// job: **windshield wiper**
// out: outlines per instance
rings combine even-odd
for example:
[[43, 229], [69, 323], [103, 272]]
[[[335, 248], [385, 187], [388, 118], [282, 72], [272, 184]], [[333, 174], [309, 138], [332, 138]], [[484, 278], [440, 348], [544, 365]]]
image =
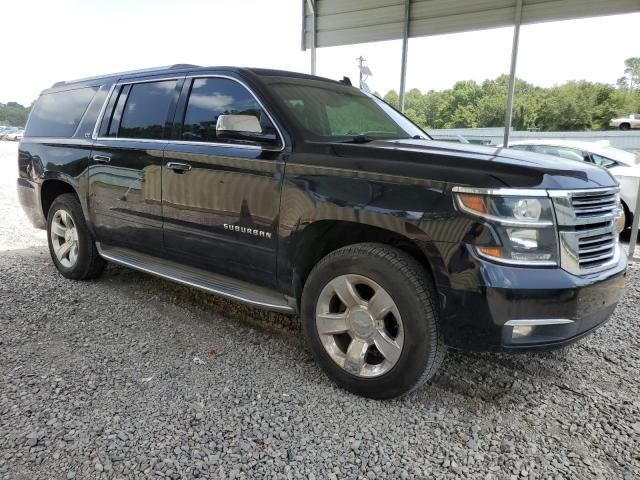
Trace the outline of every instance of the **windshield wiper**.
[[351, 138], [347, 140], [342, 141], [339, 143], [367, 143], [375, 140], [374, 138], [367, 135], [356, 135]]

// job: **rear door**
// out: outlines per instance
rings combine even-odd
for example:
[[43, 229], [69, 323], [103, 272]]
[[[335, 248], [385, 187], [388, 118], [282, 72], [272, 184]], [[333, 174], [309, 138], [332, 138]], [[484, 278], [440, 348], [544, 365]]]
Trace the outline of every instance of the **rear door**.
[[268, 114], [251, 91], [240, 79], [229, 76], [209, 75], [186, 79], [176, 115], [174, 137], [165, 150], [162, 178], [162, 200], [165, 244], [168, 254], [176, 260], [218, 273], [272, 287], [276, 285], [275, 273], [279, 206], [284, 167], [282, 156], [283, 146], [282, 136], [278, 133], [279, 143], [269, 145], [251, 141], [221, 138], [215, 133], [218, 116], [232, 114], [256, 116], [264, 133], [274, 133], [277, 129]]
[[170, 121], [173, 117], [183, 78], [152, 77], [129, 82], [125, 81], [116, 84], [107, 105], [91, 155], [89, 170], [89, 199], [91, 216], [97, 237], [101, 242], [156, 254], [164, 253], [162, 227], [161, 182], [163, 151], [171, 130]]

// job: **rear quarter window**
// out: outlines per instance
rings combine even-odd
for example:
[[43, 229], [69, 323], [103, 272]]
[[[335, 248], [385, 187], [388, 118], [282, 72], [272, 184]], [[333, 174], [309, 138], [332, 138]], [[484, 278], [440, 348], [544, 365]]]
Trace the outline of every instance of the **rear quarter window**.
[[24, 136], [35, 137], [69, 137], [73, 136], [84, 114], [99, 87], [86, 87], [70, 90], [43, 94], [37, 100], [29, 117]]

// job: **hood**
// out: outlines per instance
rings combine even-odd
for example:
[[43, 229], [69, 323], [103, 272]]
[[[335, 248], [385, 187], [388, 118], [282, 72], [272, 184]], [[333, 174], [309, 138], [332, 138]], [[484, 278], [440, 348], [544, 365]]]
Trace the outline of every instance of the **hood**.
[[378, 140], [363, 144], [337, 143], [332, 144], [333, 152], [342, 157], [351, 157], [354, 161], [354, 168], [442, 181], [459, 185], [466, 185], [481, 188], [527, 188], [574, 189], [597, 188], [615, 186], [617, 183], [610, 173], [603, 169], [594, 165], [530, 152], [496, 147], [427, 140], [402, 139], [404, 140]]

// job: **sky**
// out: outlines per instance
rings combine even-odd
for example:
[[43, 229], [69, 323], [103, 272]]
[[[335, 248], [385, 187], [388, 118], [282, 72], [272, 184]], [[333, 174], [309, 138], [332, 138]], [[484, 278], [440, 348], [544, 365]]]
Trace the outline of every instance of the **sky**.
[[[46, 88], [58, 81], [175, 63], [264, 67], [310, 72], [310, 53], [301, 51], [301, 0], [296, 0], [19, 0], [1, 12], [0, 30], [5, 46], [0, 66], [0, 102], [15, 101], [28, 105]], [[582, 79], [613, 84], [623, 74], [625, 58], [640, 56], [639, 27], [639, 14], [632, 14], [522, 26], [517, 76], [538, 86], [550, 86], [570, 80]], [[479, 82], [508, 72], [512, 39], [512, 27], [472, 32], [411, 39], [409, 43], [407, 87], [424, 91], [450, 88], [456, 81], [472, 79]], [[389, 41], [318, 49], [316, 74], [338, 80], [347, 75], [355, 82], [359, 76], [355, 58], [363, 54], [373, 74], [368, 83], [372, 90], [384, 93], [399, 86], [401, 41]]]

